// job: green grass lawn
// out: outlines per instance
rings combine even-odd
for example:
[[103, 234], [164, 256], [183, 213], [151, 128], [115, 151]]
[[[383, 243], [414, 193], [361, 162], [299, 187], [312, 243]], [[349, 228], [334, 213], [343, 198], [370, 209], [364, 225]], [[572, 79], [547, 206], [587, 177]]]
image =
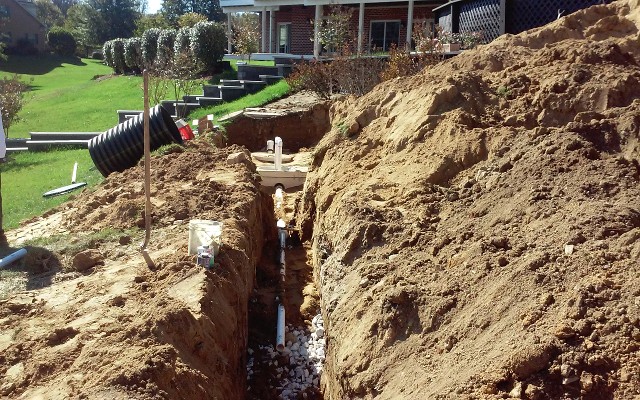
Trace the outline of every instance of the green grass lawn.
[[74, 163], [78, 161], [77, 182], [87, 182], [87, 187], [90, 188], [103, 180], [102, 176], [94, 166], [89, 154], [88, 150], [60, 150], [44, 152], [27, 152], [10, 155], [7, 162], [0, 165], [3, 214], [3, 225], [6, 230], [17, 227], [20, 221], [43, 213], [67, 200], [70, 196], [83, 190], [79, 189], [72, 193], [60, 196], [45, 198], [41, 196], [47, 191], [70, 184]]
[[290, 89], [285, 79], [278, 82], [278, 83], [268, 86], [259, 92], [245, 96], [232, 102], [224, 103], [214, 106], [197, 109], [190, 113], [186, 120], [198, 119], [213, 113], [214, 118], [213, 123], [216, 124], [219, 118], [232, 112], [238, 111], [250, 107], [259, 107], [273, 101], [281, 98], [288, 94]]
[[30, 131], [104, 131], [118, 124], [117, 109], [141, 109], [143, 104], [142, 93], [142, 78], [133, 76], [111, 76], [112, 70], [98, 60], [41, 56], [21, 57], [11, 56], [7, 62], [0, 63], [0, 77], [18, 73], [24, 82], [30, 85], [31, 89], [25, 96], [25, 103], [19, 115], [22, 120], [14, 124], [9, 131], [9, 137], [28, 137]]

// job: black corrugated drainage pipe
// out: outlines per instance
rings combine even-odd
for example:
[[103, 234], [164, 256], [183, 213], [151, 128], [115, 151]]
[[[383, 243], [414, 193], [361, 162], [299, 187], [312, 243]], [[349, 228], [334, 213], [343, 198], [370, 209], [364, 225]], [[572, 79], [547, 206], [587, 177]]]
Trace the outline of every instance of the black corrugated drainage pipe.
[[[143, 113], [126, 121], [97, 136], [89, 141], [88, 147], [92, 160], [102, 175], [106, 177], [112, 172], [121, 172], [137, 164], [144, 153], [144, 120]], [[166, 144], [177, 143], [182, 145], [182, 138], [176, 125], [168, 112], [161, 105], [156, 105], [150, 112], [149, 126], [150, 140], [150, 147], [152, 151]]]

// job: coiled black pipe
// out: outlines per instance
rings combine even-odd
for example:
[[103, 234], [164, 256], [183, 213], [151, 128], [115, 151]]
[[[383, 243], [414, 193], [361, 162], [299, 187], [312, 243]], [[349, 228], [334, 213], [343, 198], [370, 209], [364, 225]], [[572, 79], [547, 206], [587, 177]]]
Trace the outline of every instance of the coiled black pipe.
[[[143, 112], [136, 117], [130, 118], [126, 121], [95, 137], [89, 141], [88, 147], [92, 160], [102, 175], [106, 177], [112, 172], [121, 172], [137, 164], [144, 154], [144, 121]], [[149, 121], [150, 147], [152, 151], [166, 144], [175, 143], [182, 144], [182, 138], [176, 125], [168, 112], [161, 105], [157, 105], [150, 110]]]

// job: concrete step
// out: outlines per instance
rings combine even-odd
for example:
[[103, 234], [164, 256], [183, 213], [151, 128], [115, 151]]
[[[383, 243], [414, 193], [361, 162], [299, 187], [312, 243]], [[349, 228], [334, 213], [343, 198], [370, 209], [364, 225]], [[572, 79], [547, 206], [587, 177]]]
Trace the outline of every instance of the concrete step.
[[206, 97], [216, 97], [220, 98], [220, 85], [203, 85], [203, 96]]
[[268, 84], [271, 84], [276, 83], [282, 79], [283, 79], [283, 76], [277, 75], [259, 75], [260, 79]]
[[117, 110], [118, 118], [118, 123], [121, 123], [132, 117], [134, 117], [144, 112], [142, 111], [144, 110]]
[[73, 148], [88, 148], [88, 144], [89, 140], [28, 140], [26, 143], [29, 151], [36, 151], [47, 150], [53, 148], [62, 148], [66, 147]]
[[200, 97], [196, 97], [198, 103], [202, 106], [210, 106], [219, 104], [223, 102], [222, 98], [216, 97], [212, 97], [198, 96]]
[[41, 141], [44, 140], [89, 140], [99, 135], [104, 132], [30, 132], [31, 140]]
[[244, 87], [224, 86], [220, 86], [220, 96], [223, 101], [232, 101], [237, 99], [246, 95], [246, 91]]

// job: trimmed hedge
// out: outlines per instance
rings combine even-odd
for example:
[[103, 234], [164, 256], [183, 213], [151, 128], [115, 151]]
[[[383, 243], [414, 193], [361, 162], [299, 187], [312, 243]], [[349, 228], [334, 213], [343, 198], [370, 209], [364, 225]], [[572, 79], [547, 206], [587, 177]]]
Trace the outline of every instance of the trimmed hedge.
[[142, 53], [143, 62], [146, 67], [149, 67], [153, 65], [156, 59], [158, 44], [158, 38], [162, 30], [158, 28], [152, 28], [145, 31], [141, 39]]
[[174, 47], [174, 54], [181, 54], [185, 53], [190, 54], [191, 52], [191, 28], [186, 27], [178, 30], [175, 40]]
[[75, 53], [77, 44], [75, 39], [72, 33], [64, 28], [58, 27], [54, 27], [47, 33], [47, 41], [50, 47], [54, 53], [64, 56], [73, 56]]
[[170, 64], [174, 56], [174, 46], [176, 38], [177, 32], [175, 29], [165, 29], [160, 32], [158, 38], [157, 45], [156, 64], [162, 67]]
[[124, 43], [126, 39], [118, 38], [112, 40], [112, 58], [114, 66], [114, 70], [118, 73], [123, 73], [127, 71], [127, 67], [125, 59], [125, 48]]
[[223, 59], [226, 41], [226, 34], [224, 26], [220, 23], [210, 22], [199, 22], [191, 29], [191, 49], [195, 58], [203, 64], [207, 71], [213, 71], [218, 63]]
[[124, 45], [124, 49], [125, 61], [126, 65], [129, 69], [134, 70], [140, 71], [143, 69], [142, 50], [141, 43], [141, 39], [137, 37], [133, 37], [125, 40]]
[[116, 68], [114, 66], [112, 55], [112, 49], [113, 45], [112, 41], [106, 41], [103, 46], [103, 50], [102, 51], [104, 56], [104, 60], [106, 65], [112, 68]]

